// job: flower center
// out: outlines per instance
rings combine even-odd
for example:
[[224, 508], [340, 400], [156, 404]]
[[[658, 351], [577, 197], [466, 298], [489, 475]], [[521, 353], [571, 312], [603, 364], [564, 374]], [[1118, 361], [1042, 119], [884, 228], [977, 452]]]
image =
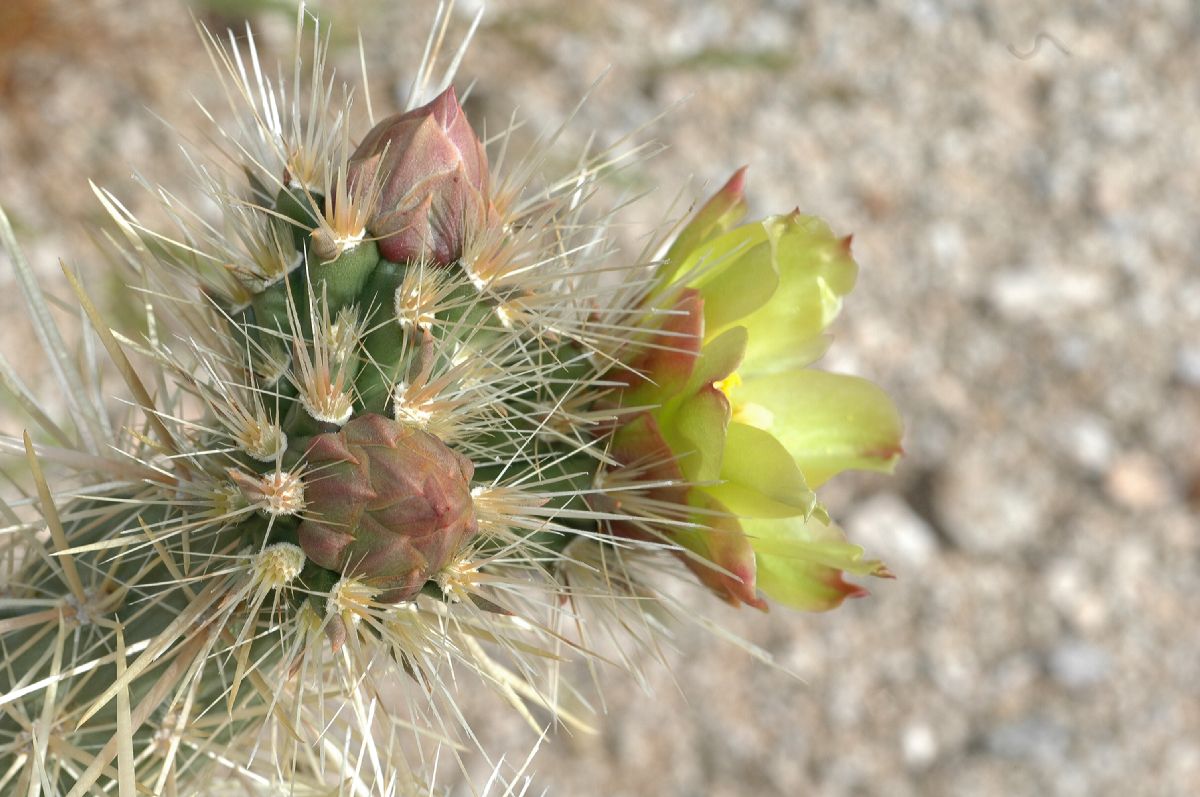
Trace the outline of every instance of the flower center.
[[772, 426], [774, 421], [774, 413], [766, 407], [759, 404], [742, 400], [736, 397], [737, 390], [743, 385], [743, 379], [735, 372], [721, 380], [716, 381], [712, 384], [724, 394], [729, 401], [731, 409], [731, 420], [768, 431]]

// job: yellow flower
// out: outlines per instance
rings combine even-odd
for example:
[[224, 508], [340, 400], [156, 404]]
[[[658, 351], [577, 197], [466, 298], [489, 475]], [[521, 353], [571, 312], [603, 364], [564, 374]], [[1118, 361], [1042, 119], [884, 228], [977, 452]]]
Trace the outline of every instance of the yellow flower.
[[654, 475], [686, 483], [681, 499], [690, 509], [693, 526], [663, 532], [692, 554], [684, 559], [702, 581], [730, 602], [766, 607], [758, 591], [781, 603], [812, 610], [828, 609], [865, 590], [842, 579], [844, 573], [887, 576], [885, 567], [848, 542], [819, 506], [811, 490], [845, 469], [891, 470], [900, 454], [901, 419], [886, 394], [865, 379], [808, 369], [829, 346], [825, 333], [858, 275], [847, 238], [837, 238], [822, 220], [796, 212], [737, 226], [745, 212], [743, 168], [704, 206], [677, 236], [660, 268], [652, 302], [666, 311], [653, 337], [630, 365], [629, 387], [622, 391], [622, 404], [650, 408], [632, 417], [616, 434], [616, 450], [622, 461], [648, 460], [656, 452], [672, 459]]

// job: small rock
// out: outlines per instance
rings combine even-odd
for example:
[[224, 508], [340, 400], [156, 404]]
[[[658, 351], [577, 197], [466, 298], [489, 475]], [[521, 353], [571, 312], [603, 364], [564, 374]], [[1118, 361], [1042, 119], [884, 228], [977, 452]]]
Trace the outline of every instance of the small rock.
[[1171, 495], [1170, 478], [1163, 463], [1144, 452], [1132, 452], [1118, 459], [1108, 471], [1105, 487], [1110, 498], [1129, 509], [1140, 510], [1160, 507], [1169, 502]]
[[1069, 333], [1062, 336], [1055, 348], [1056, 359], [1060, 365], [1070, 371], [1081, 371], [1092, 365], [1096, 359], [1095, 342], [1083, 335]]
[[938, 221], [929, 228], [927, 235], [927, 241], [934, 258], [940, 266], [948, 268], [961, 263], [967, 256], [967, 247], [962, 228], [957, 224], [945, 221]]
[[923, 722], [914, 722], [904, 728], [901, 739], [902, 752], [905, 763], [910, 770], [922, 770], [927, 768], [936, 758], [938, 754], [938, 745], [936, 737], [931, 727]]
[[1019, 721], [998, 726], [989, 731], [986, 738], [986, 745], [990, 752], [1001, 757], [1013, 759], [1034, 759], [1051, 762], [1062, 761], [1069, 746], [1069, 735], [1062, 726], [1045, 718], [1030, 717]]
[[1098, 272], [1081, 272], [1058, 268], [1052, 270], [1038, 269], [1009, 270], [994, 278], [988, 289], [988, 298], [1001, 314], [1013, 321], [1055, 318], [1074, 310], [1089, 308], [1103, 302], [1111, 293], [1110, 283], [1104, 275]]
[[1102, 473], [1109, 467], [1114, 454], [1116, 445], [1106, 424], [1094, 415], [1083, 415], [1063, 425], [1062, 442], [1069, 456], [1082, 467], [1094, 473]]
[[872, 556], [878, 556], [886, 561], [911, 565], [915, 568], [926, 564], [936, 555], [938, 548], [937, 537], [930, 525], [913, 510], [905, 500], [894, 494], [880, 493], [869, 498], [858, 505], [846, 519], [846, 528], [852, 541], [865, 547]]
[[1044, 458], [1037, 457], [1024, 445], [1012, 443], [1006, 445], [971, 447], [952, 457], [953, 465], [939, 474], [934, 495], [935, 508], [948, 536], [966, 552], [1017, 555], [1028, 546], [1037, 545], [1046, 538], [1046, 531], [1055, 499], [1053, 473]]
[[1100, 632], [1110, 620], [1110, 609], [1103, 593], [1083, 562], [1073, 558], [1061, 557], [1050, 563], [1046, 570], [1043, 591], [1051, 606], [1082, 631]]
[[1111, 670], [1111, 659], [1108, 652], [1099, 647], [1080, 640], [1069, 640], [1061, 643], [1050, 651], [1047, 664], [1050, 673], [1056, 682], [1069, 689], [1083, 689], [1099, 684], [1107, 679]]
[[1174, 370], [1177, 378], [1184, 383], [1190, 386], [1200, 386], [1200, 347], [1186, 347], [1181, 349], [1176, 353]]

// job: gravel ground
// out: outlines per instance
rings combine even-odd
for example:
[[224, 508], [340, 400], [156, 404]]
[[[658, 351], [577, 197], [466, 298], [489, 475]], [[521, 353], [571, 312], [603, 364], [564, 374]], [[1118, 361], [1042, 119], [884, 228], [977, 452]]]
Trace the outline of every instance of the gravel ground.
[[[614, 672], [602, 678], [608, 713], [600, 735], [547, 741], [535, 765], [539, 784], [555, 795], [1186, 795], [1200, 783], [1200, 643], [1193, 596], [1200, 593], [1200, 280], [1196, 174], [1200, 172], [1200, 7], [1185, 1], [1079, 3], [867, 0], [856, 2], [632, 0], [574, 4], [513, 0], [492, 3], [460, 76], [476, 80], [469, 108], [496, 130], [514, 107], [536, 127], [565, 116], [605, 67], [613, 67], [566, 135], [564, 152], [594, 130], [603, 144], [675, 107], [644, 134], [670, 149], [621, 177], [624, 191], [659, 186], [640, 206], [647, 219], [658, 219], [680, 191], [689, 200], [748, 162], [755, 212], [803, 208], [853, 236], [863, 275], [840, 320], [826, 367], [870, 376], [895, 396], [907, 420], [906, 457], [895, 478], [843, 478], [823, 495], [856, 540], [891, 564], [899, 579], [874, 586], [874, 595], [826, 615], [714, 611], [721, 621], [801, 677], [798, 681], [696, 631], [680, 629], [669, 668], [648, 665], [650, 694]], [[81, 229], [99, 215], [85, 182], [91, 177], [140, 203], [125, 176], [134, 166], [185, 192], [172, 171], [174, 141], [145, 107], [187, 128], [198, 117], [187, 94], [211, 95], [201, 50], [182, 5], [105, 0], [9, 0], [0, 13], [37, 8], [32, 29], [0, 37], [0, 191], [40, 267], [52, 274], [59, 254], [95, 264]], [[370, 17], [366, 48], [387, 72], [373, 86], [377, 110], [399, 91], [421, 43], [393, 31], [424, 32], [432, 3], [336, 3], [338, 62], [356, 70], [351, 32]], [[486, 734], [519, 751], [534, 739], [506, 714], [485, 721]], [[266, 44], [286, 42], [290, 16], [254, 11]], [[6, 353], [30, 335], [22, 323], [3, 330]], [[237, 3], [223, 2], [222, 11], [209, 19], [237, 20]]]

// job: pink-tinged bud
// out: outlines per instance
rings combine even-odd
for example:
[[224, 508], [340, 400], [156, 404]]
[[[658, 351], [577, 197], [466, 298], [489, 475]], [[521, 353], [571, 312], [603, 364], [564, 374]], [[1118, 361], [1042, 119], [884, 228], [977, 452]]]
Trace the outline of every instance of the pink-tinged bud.
[[380, 191], [377, 207], [367, 224], [368, 233], [377, 238], [381, 255], [392, 262], [404, 262], [423, 258], [447, 265], [460, 257], [467, 237], [482, 230], [495, 213], [489, 195], [489, 177], [486, 153], [457, 100], [452, 87], [426, 105], [383, 120], [370, 131], [349, 159], [349, 177], [352, 185], [379, 183]]
[[391, 603], [412, 599], [424, 584], [451, 562], [478, 530], [470, 487], [473, 464], [429, 433], [376, 414], [365, 414], [350, 421], [338, 431], [318, 436], [308, 451], [306, 487], [307, 517], [299, 527], [299, 542], [306, 555], [319, 566], [353, 576], [382, 591], [375, 600]]

